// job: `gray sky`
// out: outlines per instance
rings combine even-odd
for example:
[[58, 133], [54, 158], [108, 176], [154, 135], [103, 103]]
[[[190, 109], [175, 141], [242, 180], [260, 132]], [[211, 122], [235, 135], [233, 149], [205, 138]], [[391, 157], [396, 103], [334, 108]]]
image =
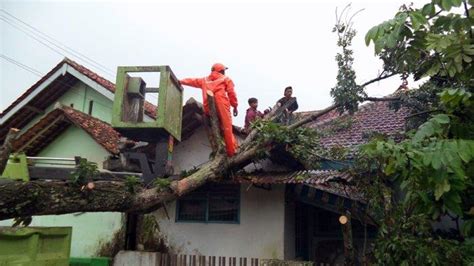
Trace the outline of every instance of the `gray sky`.
[[[242, 126], [248, 97], [259, 98], [259, 110], [274, 104], [283, 95], [283, 88], [289, 85], [293, 86], [301, 111], [321, 109], [331, 104], [330, 89], [336, 82], [337, 67], [334, 59], [338, 49], [332, 28], [335, 23], [335, 8], [341, 9], [350, 1], [255, 1], [229, 2], [165, 1], [155, 2], [53, 1], [8, 1], [0, 0], [2, 9], [82, 54], [105, 66], [104, 70], [85, 60], [55, 48], [61, 53], [114, 82], [116, 67], [120, 65], [170, 65], [178, 78], [206, 76], [213, 62], [221, 62], [229, 67], [228, 74], [234, 81], [239, 102], [239, 115], [233, 123]], [[352, 1], [352, 11], [366, 9], [355, 17], [354, 26], [358, 33], [353, 42], [355, 65], [359, 83], [375, 78], [381, 68], [381, 62], [373, 56], [373, 47], [365, 47], [364, 34], [373, 26], [393, 17], [398, 9], [406, 1]], [[65, 56], [55, 52], [4, 21], [0, 20], [0, 53], [45, 74]], [[25, 70], [0, 58], [0, 111], [5, 108], [40, 78]], [[398, 77], [369, 86], [367, 92], [372, 96], [382, 96], [393, 92], [401, 83]], [[202, 100], [198, 89], [186, 87], [185, 100], [191, 97]], [[414, 1], [416, 8], [428, 1]], [[10, 18], [0, 11], [0, 18]], [[23, 26], [18, 22], [14, 22], [18, 26]]]

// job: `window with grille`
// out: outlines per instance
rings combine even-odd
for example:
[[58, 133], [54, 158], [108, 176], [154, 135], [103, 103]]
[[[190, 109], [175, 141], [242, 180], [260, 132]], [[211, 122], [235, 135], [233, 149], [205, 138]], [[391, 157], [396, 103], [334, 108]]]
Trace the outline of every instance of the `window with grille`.
[[239, 223], [240, 201], [240, 185], [236, 184], [215, 184], [207, 184], [197, 190], [190, 193], [180, 198], [177, 202], [176, 221], [183, 222], [208, 222]]

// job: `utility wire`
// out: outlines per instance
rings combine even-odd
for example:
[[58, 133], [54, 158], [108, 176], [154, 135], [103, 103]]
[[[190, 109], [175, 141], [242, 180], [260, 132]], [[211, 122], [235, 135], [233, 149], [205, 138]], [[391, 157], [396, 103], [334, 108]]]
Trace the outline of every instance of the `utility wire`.
[[[85, 61], [89, 61], [90, 63], [104, 71], [113, 77], [115, 75], [112, 70], [103, 65], [98, 62], [75, 50], [69, 47], [61, 42], [20, 19], [8, 12], [0, 8], [0, 11], [10, 17], [0, 16], [0, 20], [2, 20], [18, 30], [21, 31], [42, 44], [54, 52], [62, 56], [67, 56], [67, 55], [44, 42], [45, 41], [65, 52], [70, 53], [81, 59]], [[19, 22], [24, 25], [26, 25], [22, 28], [13, 22], [11, 18]], [[152, 94], [147, 95], [150, 96], [156, 100], [158, 100], [158, 97]], [[41, 72], [36, 71], [38, 72], [33, 74], [37, 75]], [[29, 66], [23, 65], [27, 68]], [[44, 41], [40, 40], [41, 37]]]
[[[3, 54], [0, 54], [1, 59], [2, 58], [8, 62], [17, 66], [39, 77], [42, 77], [46, 75], [44, 74], [43, 74], [39, 71], [14, 59]], [[109, 106], [107, 106], [97, 101], [94, 101], [94, 104], [98, 104], [106, 108], [111, 109], [113, 109]], [[70, 87], [71, 87], [71, 84], [58, 80], [59, 83], [65, 86]], [[84, 96], [78, 93], [70, 91], [72, 93], [80, 96]], [[147, 96], [152, 96], [157, 100], [159, 99], [155, 96], [151, 94]]]
[[41, 72], [33, 68], [23, 64], [3, 54], [0, 54], [0, 57], [9, 62], [20, 67], [37, 76], [42, 77], [42, 76]]
[[[36, 40], [54, 51], [59, 54], [63, 56], [68, 56], [64, 53], [69, 53], [76, 57], [81, 59], [98, 68], [110, 75], [113, 76], [115, 75], [113, 71], [105, 66], [81, 53], [75, 50], [50, 36], [20, 19], [2, 9], [0, 11], [4, 15], [0, 19], [12, 26], [28, 35], [32, 38]], [[57, 50], [49, 45], [52, 45], [63, 52]], [[42, 42], [45, 41], [50, 44]], [[41, 37], [41, 40], [37, 39]]]

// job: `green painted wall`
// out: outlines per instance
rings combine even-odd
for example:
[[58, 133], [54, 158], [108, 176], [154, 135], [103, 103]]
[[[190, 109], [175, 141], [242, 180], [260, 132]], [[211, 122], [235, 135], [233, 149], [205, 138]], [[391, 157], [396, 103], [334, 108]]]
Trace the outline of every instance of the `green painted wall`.
[[96, 162], [99, 168], [102, 168], [102, 163], [110, 153], [101, 146], [81, 128], [75, 126], [71, 126], [67, 129], [51, 143], [38, 154], [39, 157], [58, 157], [71, 158], [75, 156], [80, 156], [85, 158], [89, 161]]
[[89, 112], [90, 101], [93, 101], [92, 107], [92, 111], [91, 115], [102, 120], [106, 122], [111, 123], [112, 113], [112, 108], [113, 102], [101, 94], [96, 91], [80, 81], [75, 84], [66, 92], [54, 103], [49, 106], [45, 110], [44, 115], [39, 115], [32, 120], [24, 127], [22, 129], [23, 133], [25, 131], [36, 123], [45, 115], [52, 111], [56, 102], [59, 102], [64, 105], [71, 106], [72, 103], [74, 109], [87, 113]]
[[[71, 256], [78, 257], [88, 257], [95, 256], [100, 245], [111, 240], [114, 233], [120, 229], [122, 225], [122, 213], [83, 213], [60, 215], [37, 216], [33, 217], [32, 226], [73, 226], [71, 252]], [[76, 156], [80, 156], [97, 163], [100, 169], [102, 167], [102, 163], [109, 154], [104, 148], [97, 143], [83, 130], [75, 126], [71, 126], [38, 154], [38, 156], [53, 157], [65, 157], [70, 158]], [[89, 105], [91, 100], [94, 101], [91, 115], [109, 123], [111, 122], [112, 113], [112, 101], [107, 98], [85, 84], [81, 82], [77, 82], [74, 86], [61, 96], [56, 102], [60, 102], [64, 105], [71, 106], [85, 113], [89, 113]], [[44, 115], [39, 115], [21, 130], [25, 131], [41, 119]], [[53, 102], [45, 111], [45, 115], [53, 110], [55, 105]], [[0, 221], [0, 225], [12, 225], [12, 220]]]

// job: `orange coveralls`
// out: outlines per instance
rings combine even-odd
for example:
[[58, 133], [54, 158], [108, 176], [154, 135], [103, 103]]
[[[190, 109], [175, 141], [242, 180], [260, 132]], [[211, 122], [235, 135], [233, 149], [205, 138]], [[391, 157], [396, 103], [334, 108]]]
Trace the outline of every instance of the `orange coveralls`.
[[219, 117], [221, 128], [226, 146], [227, 155], [230, 157], [235, 154], [237, 147], [237, 143], [233, 134], [232, 121], [230, 106], [237, 108], [238, 103], [234, 88], [234, 83], [230, 78], [216, 71], [212, 71], [209, 76], [202, 78], [189, 78], [180, 80], [181, 84], [198, 88], [202, 90], [204, 109], [206, 115], [209, 115], [209, 108], [207, 98], [207, 89], [213, 92], [216, 105], [216, 110]]

